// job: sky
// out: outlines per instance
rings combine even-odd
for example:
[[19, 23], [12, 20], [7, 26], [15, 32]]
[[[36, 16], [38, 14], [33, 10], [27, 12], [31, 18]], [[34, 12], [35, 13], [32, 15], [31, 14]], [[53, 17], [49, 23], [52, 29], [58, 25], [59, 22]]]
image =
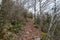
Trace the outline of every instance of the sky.
[[[54, 6], [54, 2], [49, 2], [51, 3], [47, 3], [47, 6], [41, 9], [45, 9], [44, 12], [52, 12], [52, 10], [51, 10]], [[38, 0], [36, 7], [37, 11], [36, 11], [38, 14], [39, 10], [39, 2]], [[29, 7], [31, 8], [28, 10], [33, 13], [34, 13], [34, 11], [33, 7]], [[57, 5], [59, 6], [60, 2], [60, 0], [56, 0]], [[29, 6], [26, 2], [25, 7], [26, 8]], [[46, 0], [42, 0], [41, 4], [42, 3], [43, 4]], [[3, 0], [0, 0], [0, 5], [1, 3], [1, 1]], [[17, 0], [13, 0], [15, 1]], [[29, 5], [31, 6], [31, 4]], [[22, 1], [23, 1], [24, 0], [22, 0]], [[50, 1], [51, 0], [49, 0], [49, 1]]]
[[0, 5], [1, 3], [1, 1], [3, 0], [0, 0]]

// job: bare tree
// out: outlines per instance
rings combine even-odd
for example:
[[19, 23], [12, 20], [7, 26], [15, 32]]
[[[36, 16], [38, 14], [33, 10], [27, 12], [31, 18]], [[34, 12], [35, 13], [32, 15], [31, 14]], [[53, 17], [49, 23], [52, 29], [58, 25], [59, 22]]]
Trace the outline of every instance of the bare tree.
[[[54, 6], [54, 13], [52, 13], [51, 22], [50, 22], [50, 25], [48, 30], [48, 35], [49, 35], [49, 37], [51, 37], [52, 39], [51, 40], [53, 40], [53, 35], [54, 35], [54, 32], [57, 26], [56, 26], [56, 17], [58, 16], [56, 15], [56, 0], [54, 0], [55, 6]], [[53, 31], [51, 32], [51, 30]], [[51, 29], [51, 28], [53, 28]], [[54, 25], [53, 25], [54, 24]], [[53, 30], [52, 30], [53, 29]], [[52, 36], [52, 37], [51, 37]]]

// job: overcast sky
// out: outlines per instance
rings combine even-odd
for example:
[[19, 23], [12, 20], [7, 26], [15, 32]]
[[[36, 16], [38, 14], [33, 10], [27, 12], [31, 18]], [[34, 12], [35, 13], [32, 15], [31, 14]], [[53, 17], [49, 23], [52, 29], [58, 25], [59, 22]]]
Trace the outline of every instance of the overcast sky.
[[3, 0], [0, 0], [0, 5], [1, 3], [1, 1]]
[[[54, 6], [54, 2], [53, 2], [49, 3], [49, 4], [44, 11], [45, 12], [50, 12], [48, 11], [52, 12], [50, 11]], [[39, 3], [38, 1], [36, 7], [38, 13], [39, 10]], [[56, 0], [57, 5], [60, 6], [57, 4], [60, 4], [60, 0]], [[32, 7], [28, 10], [32, 12], [33, 10], [34, 12], [33, 8], [34, 7]], [[46, 0], [42, 0], [41, 4], [42, 3], [43, 4]], [[26, 3], [25, 5], [26, 9], [28, 5]], [[0, 0], [0, 5], [1, 3], [1, 1], [3, 0]], [[30, 0], [30, 1], [31, 1], [32, 0]], [[51, 0], [51, 1], [52, 1], [53, 0]]]

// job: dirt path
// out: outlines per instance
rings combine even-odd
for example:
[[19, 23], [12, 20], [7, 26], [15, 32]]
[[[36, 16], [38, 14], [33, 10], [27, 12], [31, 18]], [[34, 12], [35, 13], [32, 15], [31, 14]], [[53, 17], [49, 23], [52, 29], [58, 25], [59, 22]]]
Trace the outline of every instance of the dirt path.
[[38, 29], [34, 28], [34, 20], [31, 20], [31, 19], [27, 22], [26, 23], [26, 24], [23, 29], [21, 36], [21, 40], [32, 40], [36, 37], [39, 37], [40, 35], [40, 31]]

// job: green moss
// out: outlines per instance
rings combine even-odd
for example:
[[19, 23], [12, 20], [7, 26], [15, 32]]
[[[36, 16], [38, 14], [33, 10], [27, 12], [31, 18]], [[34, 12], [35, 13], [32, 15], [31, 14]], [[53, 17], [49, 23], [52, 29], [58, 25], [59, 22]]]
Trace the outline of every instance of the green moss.
[[3, 20], [0, 20], [0, 23], [3, 23]]
[[47, 37], [45, 32], [40, 32], [40, 37], [41, 39], [39, 40], [49, 40], [49, 38]]

